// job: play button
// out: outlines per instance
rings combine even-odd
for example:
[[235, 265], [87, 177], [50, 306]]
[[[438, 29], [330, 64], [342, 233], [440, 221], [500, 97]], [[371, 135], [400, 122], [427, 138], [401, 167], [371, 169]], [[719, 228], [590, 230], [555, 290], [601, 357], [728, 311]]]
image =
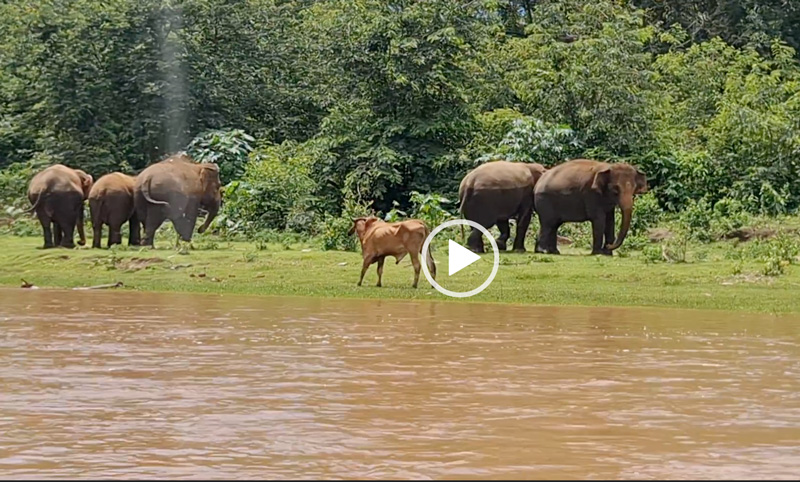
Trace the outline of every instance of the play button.
[[[457, 219], [443, 223], [432, 230], [424, 242], [422, 250], [422, 269], [426, 278], [437, 291], [448, 296], [460, 298], [470, 297], [481, 292], [489, 286], [496, 276], [499, 266], [499, 252], [496, 242], [487, 229], [473, 221], [464, 219]], [[437, 281], [433, 279], [427, 265], [427, 255], [432, 239], [445, 228], [452, 227], [462, 225], [479, 230], [490, 243], [493, 251], [493, 264], [492, 271], [482, 284], [474, 289], [464, 292], [452, 291], [441, 286]], [[483, 259], [482, 257], [474, 253], [451, 239], [448, 239], [448, 276], [452, 276], [467, 267]]]
[[452, 240], [448, 240], [448, 258], [449, 270], [448, 275], [451, 276], [477, 261], [481, 259], [481, 257]]

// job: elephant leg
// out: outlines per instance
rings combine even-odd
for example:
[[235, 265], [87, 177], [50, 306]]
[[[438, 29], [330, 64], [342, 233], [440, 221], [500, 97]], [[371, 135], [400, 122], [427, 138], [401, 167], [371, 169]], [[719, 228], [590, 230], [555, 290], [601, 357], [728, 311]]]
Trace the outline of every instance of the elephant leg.
[[361, 286], [363, 281], [363, 279], [369, 266], [373, 263], [374, 259], [371, 257], [367, 257], [363, 259], [362, 268], [360, 278], [358, 283], [357, 286]]
[[477, 253], [483, 253], [485, 252], [484, 248], [483, 235], [478, 229], [472, 228], [467, 243], [470, 250]]
[[115, 244], [122, 244], [121, 231], [121, 224], [115, 223], [109, 225], [109, 238], [108, 242], [110, 247]]
[[145, 232], [144, 245], [154, 247], [154, 237], [156, 232], [166, 218], [164, 210], [159, 206], [154, 206], [149, 209], [146, 217], [145, 228]]
[[499, 250], [504, 251], [507, 249], [507, 241], [510, 236], [510, 228], [508, 220], [498, 220], [496, 224], [500, 232], [500, 236], [496, 240], [497, 245]]
[[513, 247], [514, 252], [525, 252], [526, 250], [524, 246], [525, 237], [531, 220], [532, 215], [532, 211], [529, 210], [521, 215], [517, 221], [516, 230]]
[[557, 223], [559, 224], [554, 225], [548, 236], [547, 243], [552, 254], [560, 254], [560, 251], [558, 249], [558, 230], [562, 223]]
[[197, 215], [196, 211], [192, 212], [190, 211], [179, 217], [173, 219], [173, 225], [178, 234], [180, 239], [186, 242], [191, 242], [192, 236], [196, 223]]
[[54, 248], [53, 235], [53, 231], [51, 228], [51, 221], [50, 217], [46, 215], [42, 210], [38, 213], [38, 218], [43, 230], [44, 244], [43, 249]]
[[99, 220], [93, 218], [93, 237], [92, 248], [101, 248], [101, 243], [103, 223]]
[[412, 287], [417, 289], [420, 275], [421, 268], [421, 264], [419, 254], [413, 251], [410, 254], [411, 260], [414, 270], [414, 281]]
[[384, 265], [385, 256], [382, 256], [377, 259], [377, 270], [378, 280], [376, 286], [381, 288], [382, 284], [382, 277]]
[[54, 246], [60, 246], [62, 242], [63, 236], [63, 230], [61, 226], [57, 221], [53, 220], [52, 222], [53, 232], [53, 236]]
[[606, 219], [604, 214], [591, 218], [592, 230], [592, 236], [593, 240], [592, 245], [592, 255], [604, 254], [603, 251], [603, 243], [606, 227]]
[[608, 255], [612, 255], [612, 251], [607, 249], [606, 246], [615, 242], [615, 210], [611, 209], [610, 211], [606, 213], [605, 228], [605, 240], [604, 244], [602, 248], [602, 254]]
[[540, 219], [540, 229], [537, 243], [536, 252], [550, 254], [560, 254], [560, 253], [557, 247], [557, 234], [560, 224], [545, 220]]
[[74, 240], [75, 230], [75, 221], [71, 222], [68, 219], [61, 223], [62, 227], [63, 235], [60, 245], [66, 248], [74, 248], [75, 246]]
[[140, 245], [140, 223], [137, 214], [134, 212], [129, 220], [129, 246], [136, 246]]

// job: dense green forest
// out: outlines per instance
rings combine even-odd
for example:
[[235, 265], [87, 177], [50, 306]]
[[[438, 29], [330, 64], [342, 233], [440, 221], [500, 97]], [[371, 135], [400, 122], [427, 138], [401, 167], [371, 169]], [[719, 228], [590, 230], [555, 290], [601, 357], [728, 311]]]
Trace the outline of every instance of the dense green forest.
[[43, 165], [60, 162], [98, 176], [114, 170], [133, 172], [184, 148], [200, 160], [218, 162], [227, 191], [218, 229], [247, 233], [276, 228], [305, 232], [337, 228], [351, 213], [416, 209], [427, 201], [452, 198], [464, 173], [478, 163], [498, 157], [553, 165], [578, 156], [631, 162], [647, 173], [652, 191], [641, 201], [662, 212], [711, 211], [773, 215], [792, 212], [800, 206], [800, 64], [800, 2], [793, 0], [658, 0], [620, 1], [476, 0], [472, 1], [284, 0], [5, 0], [0, 7], [0, 199], [7, 214], [28, 204], [23, 195], [28, 178]]

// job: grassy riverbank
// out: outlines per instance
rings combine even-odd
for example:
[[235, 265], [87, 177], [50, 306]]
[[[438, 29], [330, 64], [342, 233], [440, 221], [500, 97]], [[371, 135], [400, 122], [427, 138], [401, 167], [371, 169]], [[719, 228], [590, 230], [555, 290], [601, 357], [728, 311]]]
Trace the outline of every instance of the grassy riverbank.
[[[413, 272], [408, 257], [398, 265], [387, 260], [382, 288], [375, 287], [375, 265], [371, 267], [361, 288], [356, 286], [361, 262], [360, 253], [323, 251], [313, 244], [259, 244], [202, 238], [195, 241], [193, 249], [180, 252], [162, 241], [157, 250], [121, 247], [112, 250], [64, 249], [41, 250], [39, 237], [1, 236], [0, 241], [0, 286], [20, 286], [23, 279], [41, 288], [69, 288], [123, 282], [123, 289], [146, 291], [207, 292], [216, 293], [336, 297], [464, 301], [446, 297], [433, 289], [422, 276], [418, 290], [410, 288]], [[507, 253], [501, 256], [501, 265], [494, 283], [482, 293], [465, 301], [560, 305], [610, 306], [654, 306], [784, 313], [800, 311], [800, 269], [793, 265], [786, 266], [783, 276], [767, 277], [759, 274], [760, 263], [731, 260], [725, 253], [730, 248], [727, 242], [707, 245], [698, 260], [684, 263], [646, 263], [644, 254], [637, 252], [611, 258], [586, 256], [584, 250], [566, 248], [561, 256]], [[456, 291], [466, 291], [480, 284], [485, 276], [478, 263], [451, 278], [447, 276], [446, 253], [442, 248], [435, 252], [442, 285]], [[491, 255], [486, 255], [483, 263], [491, 263]]]

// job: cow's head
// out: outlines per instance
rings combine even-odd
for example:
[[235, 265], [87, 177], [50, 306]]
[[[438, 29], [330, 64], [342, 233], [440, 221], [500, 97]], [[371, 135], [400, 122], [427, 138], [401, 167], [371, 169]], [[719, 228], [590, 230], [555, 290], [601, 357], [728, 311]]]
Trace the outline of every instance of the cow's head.
[[363, 240], [364, 235], [368, 232], [375, 223], [381, 221], [380, 219], [374, 216], [370, 216], [368, 217], [361, 217], [353, 219], [353, 225], [349, 231], [348, 230], [348, 235], [351, 235], [355, 232], [360, 240]]

